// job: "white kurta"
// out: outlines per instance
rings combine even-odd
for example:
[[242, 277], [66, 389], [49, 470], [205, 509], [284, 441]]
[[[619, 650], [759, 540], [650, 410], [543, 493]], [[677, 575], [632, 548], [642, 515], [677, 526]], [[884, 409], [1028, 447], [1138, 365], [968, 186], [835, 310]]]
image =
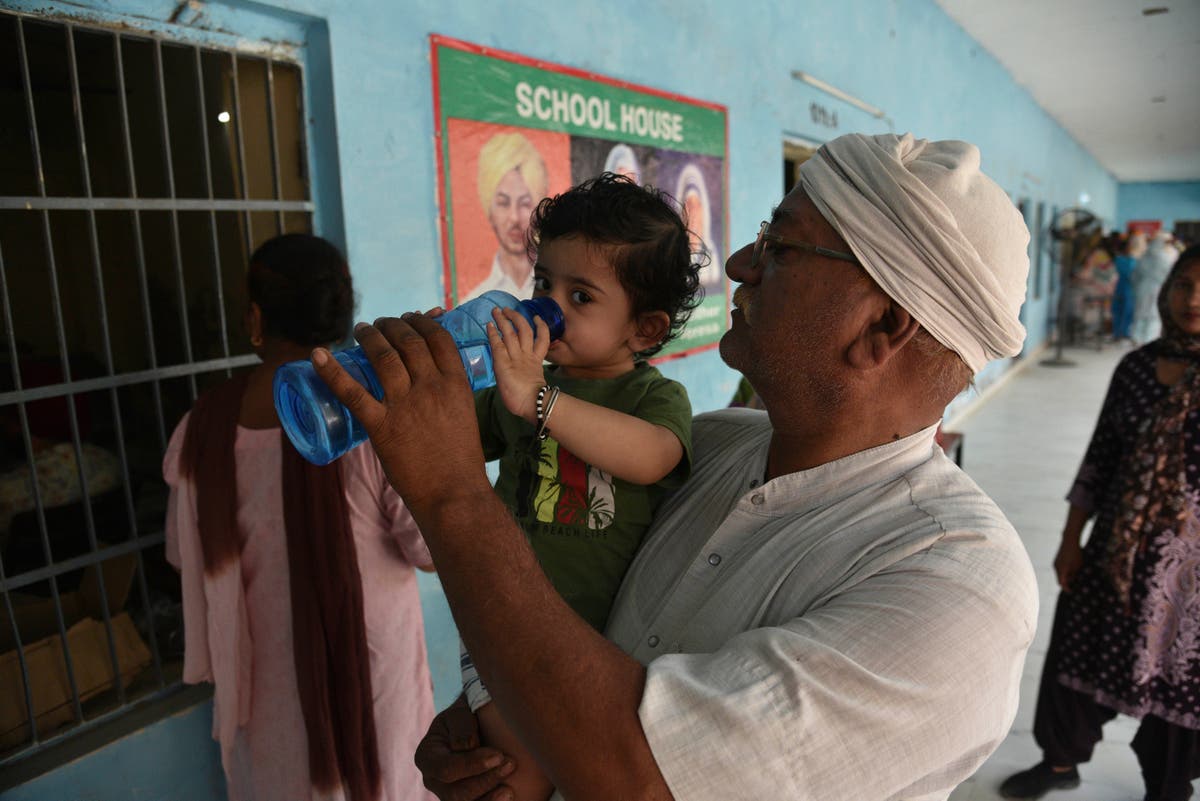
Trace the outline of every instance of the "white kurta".
[[1038, 601], [1033, 569], [1016, 532], [993, 502], [935, 446], [935, 426], [893, 443], [762, 484], [771, 429], [764, 412], [733, 408], [695, 419], [695, 465], [686, 486], [666, 502], [625, 580], [609, 624], [608, 636], [649, 668], [639, 715], [655, 758], [676, 799], [810, 799], [816, 801], [944, 798], [1000, 744], [1015, 717], [1022, 665], [1036, 627]]

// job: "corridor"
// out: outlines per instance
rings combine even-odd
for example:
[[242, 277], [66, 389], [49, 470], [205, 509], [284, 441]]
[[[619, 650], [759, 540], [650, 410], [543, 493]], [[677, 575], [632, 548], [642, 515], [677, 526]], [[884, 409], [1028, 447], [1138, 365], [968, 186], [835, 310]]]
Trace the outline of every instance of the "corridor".
[[[1067, 509], [1065, 497], [1088, 442], [1113, 369], [1129, 347], [1110, 345], [1102, 349], [1069, 349], [1063, 354], [1075, 366], [1048, 366], [1042, 363], [1053, 355], [1052, 348], [1041, 352], [947, 428], [964, 432], [963, 468], [998, 503], [1020, 533], [1036, 570], [1041, 602], [1038, 631], [1025, 666], [1019, 711], [1009, 736], [981, 769], [950, 796], [951, 801], [990, 801], [1001, 798], [996, 789], [1004, 778], [1041, 760], [1032, 733], [1034, 705], [1058, 590], [1052, 567]], [[1129, 801], [1143, 798], [1144, 790], [1136, 759], [1128, 746], [1136, 730], [1136, 722], [1120, 715], [1107, 726], [1091, 762], [1080, 767], [1082, 785], [1077, 789], [1046, 794], [1045, 801]]]

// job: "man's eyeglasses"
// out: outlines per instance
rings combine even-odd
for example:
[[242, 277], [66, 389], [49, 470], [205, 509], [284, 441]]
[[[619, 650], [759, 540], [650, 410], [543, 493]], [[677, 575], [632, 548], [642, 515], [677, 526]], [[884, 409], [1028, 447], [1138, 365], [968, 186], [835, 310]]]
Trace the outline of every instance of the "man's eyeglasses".
[[770, 222], [763, 221], [753, 248], [750, 266], [752, 268], [757, 266], [767, 243], [775, 243], [786, 246], [859, 265], [859, 260], [852, 254], [820, 247], [798, 240], [788, 238], [767, 232]]

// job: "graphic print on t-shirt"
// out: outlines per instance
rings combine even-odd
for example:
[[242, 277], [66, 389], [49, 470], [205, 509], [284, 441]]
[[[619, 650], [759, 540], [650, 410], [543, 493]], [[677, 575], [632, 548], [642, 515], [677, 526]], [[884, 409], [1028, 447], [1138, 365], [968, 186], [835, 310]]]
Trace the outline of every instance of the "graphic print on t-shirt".
[[539, 522], [581, 526], [594, 531], [606, 529], [612, 524], [615, 514], [615, 501], [612, 475], [585, 463], [550, 437], [541, 442], [537, 468], [538, 480], [531, 490], [531, 503]]

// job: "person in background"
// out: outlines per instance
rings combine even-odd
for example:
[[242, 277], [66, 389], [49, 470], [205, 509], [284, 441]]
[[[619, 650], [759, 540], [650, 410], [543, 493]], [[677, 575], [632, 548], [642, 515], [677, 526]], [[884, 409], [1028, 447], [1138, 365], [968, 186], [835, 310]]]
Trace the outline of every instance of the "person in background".
[[1134, 302], [1133, 320], [1131, 330], [1131, 338], [1137, 345], [1146, 344], [1158, 337], [1161, 329], [1161, 322], [1157, 302], [1161, 287], [1178, 254], [1171, 242], [1170, 233], [1160, 230], [1150, 238], [1144, 253], [1138, 260], [1132, 279]]
[[[1142, 720], [1132, 744], [1146, 784], [1146, 801], [1183, 801], [1192, 795], [1192, 780], [1200, 776], [1200, 361], [1200, 247], [1182, 254], [1161, 289], [1157, 300], [1163, 336], [1126, 355], [1116, 368], [1089, 447], [1068, 497], [1070, 508], [1054, 566], [1061, 590], [1043, 671], [1034, 720], [1034, 737], [1043, 751], [1043, 761], [1006, 779], [999, 790], [1006, 798], [1035, 799], [1052, 790], [1079, 786], [1078, 764], [1088, 761], [1106, 723], [1120, 712]], [[1095, 517], [1086, 546], [1080, 546], [1085, 523]]]
[[434, 711], [415, 569], [431, 570], [431, 559], [412, 517], [388, 482], [372, 448], [361, 446], [327, 467], [312, 466], [295, 451], [283, 432], [274, 409], [272, 383], [277, 367], [346, 338], [355, 303], [346, 260], [333, 245], [315, 236], [291, 234], [267, 241], [252, 255], [247, 281], [250, 306], [245, 318], [251, 345], [263, 363], [203, 394], [173, 432], [162, 468], [170, 490], [166, 527], [168, 559], [181, 571], [185, 627], [184, 682], [215, 684], [214, 736], [219, 742], [230, 801], [346, 798], [352, 801], [412, 801], [427, 798], [410, 755]]
[[[376, 402], [320, 348], [313, 365], [368, 430], [390, 477], [424, 532], [462, 636], [506, 721], [565, 798], [944, 800], [1004, 739], [1016, 711], [1022, 666], [1037, 623], [1037, 592], [1032, 567], [1016, 532], [991, 500], [937, 449], [933, 437], [946, 405], [988, 361], [1018, 354], [1025, 334], [1018, 318], [1028, 274], [1028, 229], [1004, 191], [980, 171], [980, 151], [968, 143], [853, 134], [831, 140], [801, 167], [800, 184], [784, 198], [754, 240], [729, 257], [725, 271], [739, 285], [720, 356], [750, 380], [767, 410], [724, 409], [695, 418], [692, 475], [662, 506], [615, 600], [604, 638], [559, 599], [506, 506], [489, 485], [461, 361], [450, 337], [428, 316], [412, 314], [355, 330], [384, 383], [386, 401]], [[502, 751], [479, 747], [472, 715], [457, 705], [434, 721], [416, 756], [428, 786], [444, 798], [511, 797], [501, 783], [515, 765]]]
[[1098, 337], [1106, 333], [1106, 327], [1111, 314], [1111, 301], [1118, 277], [1113, 263], [1110, 238], [1102, 237], [1098, 231], [1086, 248], [1087, 256], [1071, 273], [1069, 284], [1067, 288], [1069, 316], [1072, 321], [1074, 333], [1080, 336]]
[[1115, 342], [1130, 339], [1135, 303], [1133, 285], [1133, 278], [1137, 260], [1145, 252], [1145, 237], [1138, 232], [1118, 241], [1114, 247], [1117, 254], [1114, 258], [1114, 263], [1117, 274], [1117, 280], [1112, 301], [1112, 337]]
[[475, 297], [487, 291], [496, 290], [504, 291], [522, 299], [532, 297], [534, 274], [527, 244], [530, 215], [547, 190], [548, 176], [544, 161], [534, 145], [522, 134], [512, 131], [494, 135], [484, 144], [479, 153], [477, 185], [480, 200], [498, 244], [488, 275], [466, 294], [467, 298]]

